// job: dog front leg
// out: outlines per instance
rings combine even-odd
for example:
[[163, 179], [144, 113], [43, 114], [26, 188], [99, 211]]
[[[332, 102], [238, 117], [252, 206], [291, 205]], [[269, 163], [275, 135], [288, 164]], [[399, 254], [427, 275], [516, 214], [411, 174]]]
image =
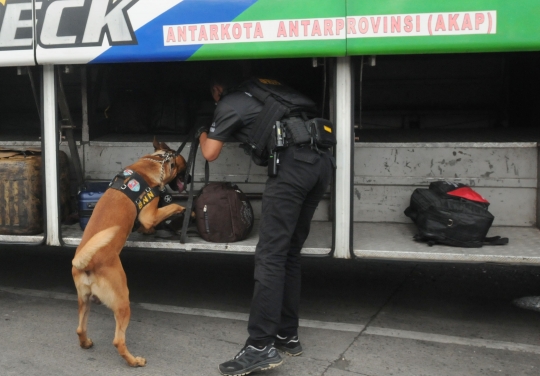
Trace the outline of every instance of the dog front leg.
[[144, 234], [151, 234], [155, 232], [154, 227], [160, 223], [174, 214], [185, 212], [185, 208], [177, 204], [171, 204], [160, 208], [155, 208], [152, 212], [151, 207], [144, 208], [149, 210], [140, 212], [139, 219], [141, 226], [138, 231]]

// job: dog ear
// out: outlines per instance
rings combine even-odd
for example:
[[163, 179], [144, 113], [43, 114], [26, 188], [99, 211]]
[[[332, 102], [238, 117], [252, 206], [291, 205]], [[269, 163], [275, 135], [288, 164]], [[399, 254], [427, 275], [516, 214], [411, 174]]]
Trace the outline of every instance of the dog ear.
[[163, 150], [172, 150], [166, 143], [162, 142], [158, 142], [155, 136], [154, 137], [153, 143], [154, 151]]
[[160, 142], [161, 150], [172, 150], [166, 143], [162, 142]]

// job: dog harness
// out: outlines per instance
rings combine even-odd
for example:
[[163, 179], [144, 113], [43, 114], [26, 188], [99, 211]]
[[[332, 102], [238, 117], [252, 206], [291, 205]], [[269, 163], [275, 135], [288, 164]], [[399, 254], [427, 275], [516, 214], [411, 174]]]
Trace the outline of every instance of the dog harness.
[[137, 210], [137, 214], [132, 231], [134, 231], [140, 226], [140, 222], [138, 220], [138, 215], [143, 208], [156, 198], [160, 197], [162, 190], [159, 186], [151, 188], [141, 175], [134, 171], [129, 169], [125, 169], [114, 177], [109, 184], [109, 188], [115, 189], [125, 194], [135, 205]]
[[142, 158], [144, 159], [161, 164], [160, 177], [160, 182], [158, 186], [154, 187], [150, 187], [149, 185], [141, 175], [130, 169], [125, 169], [114, 177], [109, 184], [109, 188], [113, 188], [122, 192], [136, 205], [137, 213], [132, 231], [135, 231], [140, 225], [138, 218], [140, 211], [154, 199], [160, 197], [160, 194], [165, 193], [166, 189], [163, 184], [164, 174], [164, 164], [170, 160], [175, 158], [177, 154], [173, 152], [167, 152], [159, 156], [163, 159], [160, 161], [148, 158]]
[[155, 198], [159, 197], [161, 190], [159, 186], [151, 188], [141, 175], [134, 171], [126, 169], [114, 177], [109, 184], [109, 188], [113, 188], [122, 192], [135, 204], [138, 213]]

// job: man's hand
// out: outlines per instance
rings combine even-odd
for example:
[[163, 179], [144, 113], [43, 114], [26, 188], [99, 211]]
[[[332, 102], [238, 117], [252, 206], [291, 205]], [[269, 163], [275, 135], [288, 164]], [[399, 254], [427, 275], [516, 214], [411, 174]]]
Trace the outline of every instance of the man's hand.
[[194, 137], [198, 139], [199, 139], [202, 133], [204, 132], [208, 133], [209, 131], [209, 127], [207, 126], [200, 126], [196, 131]]

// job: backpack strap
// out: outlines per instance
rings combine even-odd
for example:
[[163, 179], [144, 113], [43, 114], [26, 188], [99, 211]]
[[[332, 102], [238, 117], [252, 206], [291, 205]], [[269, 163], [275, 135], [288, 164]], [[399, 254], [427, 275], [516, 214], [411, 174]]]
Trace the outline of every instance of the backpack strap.
[[205, 186], [208, 185], [209, 181], [209, 163], [206, 159], [205, 164]]
[[495, 236], [493, 237], [488, 237], [484, 238], [484, 245], [504, 245], [508, 244], [509, 240], [507, 237], [502, 238], [499, 236]]
[[257, 156], [261, 155], [267, 146], [269, 140], [273, 129], [273, 125], [284, 117], [289, 114], [290, 108], [282, 103], [275, 97], [273, 93], [267, 90], [258, 83], [258, 79], [252, 78], [245, 83], [247, 84], [242, 84], [235, 90], [243, 91], [248, 95], [253, 97], [264, 104], [261, 111], [254, 120], [253, 126], [248, 135], [248, 143], [251, 147]]
[[246, 183], [248, 183], [250, 175], [251, 166], [252, 164], [253, 154], [253, 150], [251, 150], [251, 154], [250, 156], [248, 168], [247, 175], [245, 182]]
[[267, 95], [264, 104], [263, 108], [256, 118], [252, 129], [248, 137], [249, 143], [257, 153], [261, 153], [266, 147], [273, 129], [273, 125], [289, 113], [289, 108], [279, 102], [272, 95]]
[[451, 240], [437, 239], [430, 237], [426, 237], [418, 233], [413, 236], [414, 241], [423, 241], [427, 243], [427, 245], [431, 247], [439, 243], [445, 245], [449, 245], [468, 248], [471, 247], [480, 247], [483, 245], [505, 245], [509, 243], [509, 239], [505, 237], [505, 238], [499, 236], [489, 237], [484, 238], [483, 242], [476, 244], [478, 245], [473, 245], [469, 246], [464, 244], [463, 242], [459, 243], [453, 242]]

